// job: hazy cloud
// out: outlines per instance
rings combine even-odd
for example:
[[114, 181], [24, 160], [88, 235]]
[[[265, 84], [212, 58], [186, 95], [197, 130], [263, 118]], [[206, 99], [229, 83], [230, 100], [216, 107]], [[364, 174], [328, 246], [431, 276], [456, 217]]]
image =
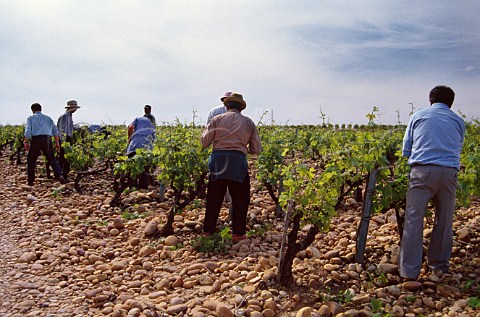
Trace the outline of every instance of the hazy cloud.
[[454, 108], [471, 117], [479, 116], [475, 104], [480, 98], [480, 2], [471, 0], [452, 3], [435, 1], [408, 2], [400, 1], [379, 2], [375, 1], [253, 1], [231, 2], [209, 0], [149, 1], [0, 1], [0, 96], [1, 124], [20, 124], [29, 114], [29, 105], [34, 102], [42, 103], [45, 112], [55, 118], [60, 115], [67, 100], [76, 98], [82, 107], [74, 116], [76, 122], [126, 124], [143, 113], [143, 104], [151, 104], [158, 121], [172, 122], [175, 118], [190, 122], [196, 109], [197, 120], [204, 122], [209, 109], [219, 104], [218, 98], [226, 90], [235, 90], [243, 93], [248, 105], [245, 113], [256, 121], [267, 111], [265, 118], [281, 123], [321, 123], [320, 108], [332, 123], [367, 123], [365, 116], [376, 105], [383, 113], [379, 121], [396, 124], [398, 110], [406, 123], [411, 101], [418, 107], [427, 106], [427, 91], [437, 84], [448, 84], [458, 93]]

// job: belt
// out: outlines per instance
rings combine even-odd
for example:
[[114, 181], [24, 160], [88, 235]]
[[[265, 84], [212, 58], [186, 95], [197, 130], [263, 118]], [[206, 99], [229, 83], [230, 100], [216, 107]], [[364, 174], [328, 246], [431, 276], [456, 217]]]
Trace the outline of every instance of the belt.
[[415, 163], [411, 165], [411, 167], [424, 166], [431, 166], [447, 168], [453, 168], [457, 170], [459, 169], [455, 167], [446, 166], [435, 164], [430, 164], [432, 163], [426, 164]]
[[52, 136], [49, 135], [34, 135], [36, 136], [32, 136], [32, 138], [48, 138]]

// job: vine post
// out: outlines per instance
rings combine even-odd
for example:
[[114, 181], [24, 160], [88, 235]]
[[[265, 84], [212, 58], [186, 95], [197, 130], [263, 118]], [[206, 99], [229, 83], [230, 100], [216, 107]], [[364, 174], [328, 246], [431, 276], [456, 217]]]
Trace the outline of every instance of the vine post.
[[371, 216], [372, 197], [374, 193], [375, 189], [375, 184], [377, 179], [378, 171], [378, 166], [375, 166], [375, 168], [371, 170], [368, 176], [368, 182], [365, 195], [365, 200], [364, 200], [362, 216], [359, 227], [357, 232], [356, 255], [355, 259], [357, 263], [364, 264], [364, 256], [368, 231], [369, 224]]

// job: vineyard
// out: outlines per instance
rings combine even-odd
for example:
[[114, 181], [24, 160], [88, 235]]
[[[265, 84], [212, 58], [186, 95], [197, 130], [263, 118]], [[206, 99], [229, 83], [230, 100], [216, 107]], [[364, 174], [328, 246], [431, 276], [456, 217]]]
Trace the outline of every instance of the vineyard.
[[[454, 244], [451, 272], [440, 279], [423, 272], [425, 280], [420, 290], [413, 290], [400, 282], [397, 265], [409, 168], [401, 150], [405, 126], [287, 126], [257, 125], [264, 150], [258, 155], [249, 157], [250, 177], [252, 181], [251, 202], [247, 221], [248, 239], [233, 245], [229, 225], [229, 201], [224, 202], [221, 214], [220, 232], [207, 238], [202, 235], [210, 149], [203, 149], [200, 143], [201, 126], [179, 123], [156, 127], [156, 140], [152, 150], [139, 150], [134, 157], [126, 157], [127, 134], [125, 127], [109, 126], [93, 134], [83, 127], [76, 132], [74, 142], [62, 144], [72, 169], [70, 183], [62, 185], [50, 178], [49, 168], [41, 158], [36, 170], [37, 180], [33, 187], [27, 186], [22, 126], [0, 126], [0, 171], [3, 182], [1, 193], [2, 235], [1, 264], [0, 316], [341, 316], [480, 316], [480, 253], [478, 249], [480, 213], [477, 200], [480, 195], [480, 123], [468, 122], [457, 188], [457, 212], [454, 225]], [[149, 189], [137, 190], [136, 178], [145, 170], [149, 176]], [[423, 235], [428, 238], [433, 220], [429, 214]]]

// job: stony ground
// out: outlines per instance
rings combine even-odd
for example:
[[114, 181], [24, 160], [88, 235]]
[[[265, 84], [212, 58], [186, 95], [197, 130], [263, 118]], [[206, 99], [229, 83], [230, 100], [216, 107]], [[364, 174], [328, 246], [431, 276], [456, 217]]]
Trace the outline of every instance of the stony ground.
[[[475, 309], [469, 299], [480, 299], [480, 235], [479, 231], [480, 213], [478, 202], [474, 202], [472, 208], [459, 210], [454, 224], [455, 240], [450, 274], [440, 277], [424, 273], [420, 284], [399, 282], [398, 273], [398, 237], [394, 213], [374, 216], [370, 224], [366, 255], [367, 262], [363, 267], [354, 262], [355, 240], [361, 208], [355, 201], [349, 200], [333, 221], [330, 232], [318, 235], [314, 243], [295, 260], [294, 270], [297, 286], [287, 290], [279, 289], [275, 284], [278, 252], [281, 240], [282, 222], [273, 216], [273, 203], [257, 183], [252, 186], [252, 203], [249, 215], [249, 226], [254, 232], [250, 238], [227, 248], [224, 254], [202, 253], [192, 247], [200, 235], [204, 209], [202, 200], [175, 217], [175, 234], [165, 238], [150, 238], [146, 236], [154, 224], [162, 222], [172, 201], [159, 202], [156, 191], [132, 192], [124, 196], [124, 210], [108, 207], [112, 196], [110, 175], [94, 176], [82, 182], [83, 194], [75, 193], [72, 182], [65, 186], [40, 176], [33, 187], [26, 186], [25, 168], [12, 166], [4, 154], [0, 159], [0, 316], [251, 316], [255, 317], [296, 316], [480, 316], [480, 308]], [[424, 233], [427, 239], [431, 228], [427, 225]], [[226, 205], [221, 216], [225, 219], [228, 210]]]

